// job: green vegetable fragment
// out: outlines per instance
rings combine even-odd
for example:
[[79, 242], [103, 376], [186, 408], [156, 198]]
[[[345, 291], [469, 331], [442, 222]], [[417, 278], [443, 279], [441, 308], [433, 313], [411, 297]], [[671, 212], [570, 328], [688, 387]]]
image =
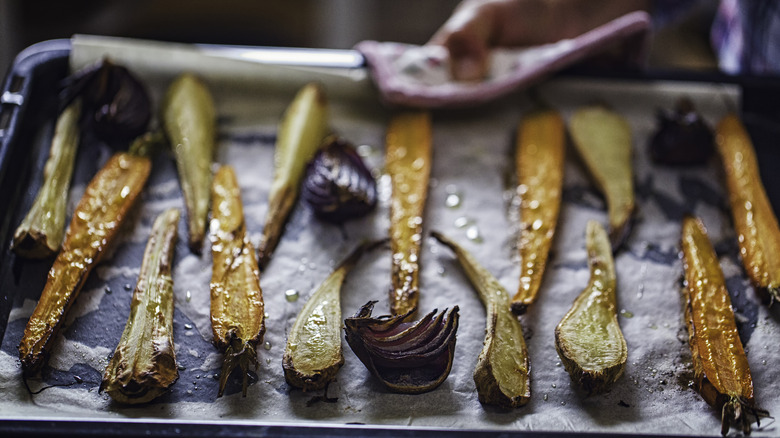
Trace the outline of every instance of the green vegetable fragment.
[[193, 251], [200, 253], [205, 233], [209, 205], [212, 176], [211, 169], [215, 146], [216, 114], [212, 97], [203, 82], [192, 74], [182, 74], [170, 85], [162, 105], [162, 122], [175, 154], [178, 172], [188, 217], [189, 246]]
[[265, 269], [279, 241], [288, 217], [298, 197], [301, 183], [306, 166], [320, 146], [323, 140], [329, 132], [328, 121], [328, 103], [324, 92], [319, 84], [309, 83], [301, 89], [285, 112], [278, 131], [274, 160], [275, 168], [274, 176], [269, 196], [269, 204], [261, 241], [259, 245], [259, 267]]
[[174, 305], [173, 292], [172, 265], [180, 214], [178, 209], [172, 208], [160, 215], [155, 221], [144, 255], [137, 285], [133, 294], [131, 312], [120, 341], [104, 374], [99, 391], [105, 391], [116, 401], [129, 404], [145, 403], [163, 394], [178, 378], [178, 372], [173, 341], [173, 315]]
[[283, 359], [283, 367], [286, 379], [289, 384], [307, 391], [321, 389], [331, 382], [344, 362], [341, 343], [341, 328], [342, 322], [340, 292], [346, 276], [364, 252], [383, 242], [365, 243], [356, 248], [311, 296], [298, 315], [290, 331]]
[[556, 348], [564, 366], [574, 382], [590, 393], [599, 393], [604, 391], [621, 376], [624, 370], [627, 358], [627, 346], [617, 319], [616, 286], [616, 277], [611, 248], [606, 233], [601, 225], [594, 220], [587, 223], [586, 244], [590, 269], [590, 280], [588, 285], [575, 300], [572, 307], [555, 329], [555, 338]]
[[28, 213], [14, 233], [12, 249], [21, 256], [29, 258], [47, 258], [57, 253], [64, 238], [68, 196], [80, 135], [79, 120], [81, 116], [82, 99], [76, 99], [62, 111], [57, 120], [50, 151], [43, 173], [44, 181]]
[[484, 404], [510, 408], [517, 408], [527, 403], [530, 398], [530, 365], [522, 327], [519, 321], [509, 308], [510, 298], [508, 293], [493, 275], [477, 262], [471, 254], [451, 240], [438, 232], [431, 232], [432, 236], [455, 252], [456, 257], [486, 308], [486, 335], [473, 376], [476, 385], [479, 401]]

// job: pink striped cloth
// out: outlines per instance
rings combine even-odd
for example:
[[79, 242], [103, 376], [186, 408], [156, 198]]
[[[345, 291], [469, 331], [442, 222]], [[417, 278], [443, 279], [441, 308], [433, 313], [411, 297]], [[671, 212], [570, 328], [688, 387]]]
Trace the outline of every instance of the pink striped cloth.
[[619, 55], [621, 62], [639, 65], [643, 63], [646, 55], [652, 18], [646, 12], [636, 11], [625, 15], [572, 39], [568, 39], [545, 45], [514, 49], [494, 49], [491, 56], [488, 76], [482, 82], [462, 82], [451, 79], [447, 50], [439, 46], [420, 46], [389, 42], [363, 41], [354, 47], [365, 56], [373, 78], [385, 103], [393, 105], [427, 108], [476, 106], [538, 82], [555, 72], [583, 60], [606, 54]]

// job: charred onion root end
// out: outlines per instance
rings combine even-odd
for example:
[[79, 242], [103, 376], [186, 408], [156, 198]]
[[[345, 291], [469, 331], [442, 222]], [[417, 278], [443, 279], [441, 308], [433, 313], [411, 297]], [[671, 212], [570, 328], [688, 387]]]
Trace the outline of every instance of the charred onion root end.
[[345, 319], [346, 339], [350, 347], [369, 371], [391, 390], [399, 393], [416, 394], [427, 392], [437, 388], [447, 377], [452, 367], [458, 323], [458, 305], [437, 315], [435, 309], [417, 322], [404, 322], [412, 311], [402, 315], [388, 315], [372, 318], [371, 313], [376, 300], [361, 307], [354, 317]]
[[218, 398], [222, 396], [229, 376], [237, 366], [241, 368], [242, 376], [242, 396], [246, 397], [248, 382], [248, 373], [250, 365], [256, 370], [258, 366], [257, 353], [255, 343], [250, 341], [243, 341], [235, 336], [231, 341], [225, 352], [219, 382]]

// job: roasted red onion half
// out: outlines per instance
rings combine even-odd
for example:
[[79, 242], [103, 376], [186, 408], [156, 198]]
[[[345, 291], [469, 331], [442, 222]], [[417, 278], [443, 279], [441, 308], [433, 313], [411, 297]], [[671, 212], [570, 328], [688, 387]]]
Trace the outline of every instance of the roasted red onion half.
[[403, 322], [411, 313], [393, 316], [388, 315], [372, 318], [371, 314], [376, 301], [371, 301], [361, 307], [354, 316], [345, 320], [346, 339], [352, 350], [369, 370], [390, 389], [397, 392], [415, 394], [433, 390], [446, 379], [452, 367], [458, 323], [458, 306], [438, 314], [434, 310], [416, 322]]
[[377, 198], [377, 189], [375, 180], [354, 147], [342, 138], [333, 135], [324, 139], [324, 145], [311, 160], [307, 168], [301, 191], [301, 197], [310, 205], [317, 217], [327, 222], [342, 223], [348, 220], [366, 215], [376, 206]]
[[657, 128], [650, 140], [649, 151], [652, 160], [656, 163], [670, 165], [694, 165], [706, 163], [714, 151], [714, 136], [711, 128], [696, 110], [692, 102], [686, 98], [681, 98], [676, 104], [674, 112], [660, 110], [657, 115]]
[[66, 80], [66, 88], [62, 94], [64, 106], [77, 97], [82, 97], [84, 102], [83, 120], [99, 139], [111, 144], [125, 144], [146, 132], [152, 114], [151, 101], [144, 86], [127, 68], [105, 59], [98, 63], [79, 70]]

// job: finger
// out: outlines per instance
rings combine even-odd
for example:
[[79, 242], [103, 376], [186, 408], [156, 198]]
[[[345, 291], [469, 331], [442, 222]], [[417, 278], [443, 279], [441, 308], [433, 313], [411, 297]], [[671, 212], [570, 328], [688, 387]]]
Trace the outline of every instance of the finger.
[[455, 32], [450, 35], [444, 45], [448, 50], [450, 55], [451, 71], [455, 80], [470, 81], [480, 80], [484, 78], [488, 69], [488, 52], [487, 42], [477, 38], [472, 34], [468, 34], [463, 32]]

